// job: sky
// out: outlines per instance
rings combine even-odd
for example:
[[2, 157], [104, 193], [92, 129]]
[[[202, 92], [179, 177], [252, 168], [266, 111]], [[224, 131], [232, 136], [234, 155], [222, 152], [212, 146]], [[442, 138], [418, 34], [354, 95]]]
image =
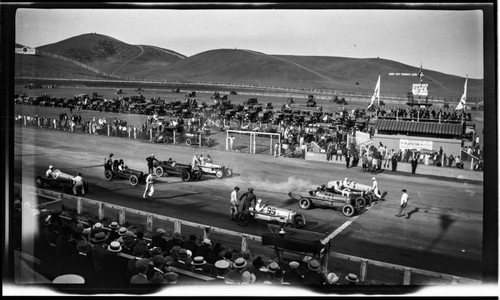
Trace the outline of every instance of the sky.
[[[138, 6], [132, 9], [18, 9], [16, 16], [16, 43], [31, 47], [37, 47], [58, 42], [81, 34], [96, 33], [109, 36], [131, 45], [148, 45], [161, 47], [189, 56], [210, 50], [232, 48], [252, 50], [268, 54], [312, 56], [328, 56], [362, 58], [381, 58], [395, 61], [416, 67], [422, 66], [424, 70], [432, 70], [448, 74], [478, 79], [484, 78], [483, 47], [483, 18], [481, 10], [447, 10], [442, 7], [438, 10], [401, 9], [394, 10], [356, 9], [233, 9], [210, 10], [206, 9], [148, 9]], [[394, 70], [394, 72], [408, 72], [408, 70]]]

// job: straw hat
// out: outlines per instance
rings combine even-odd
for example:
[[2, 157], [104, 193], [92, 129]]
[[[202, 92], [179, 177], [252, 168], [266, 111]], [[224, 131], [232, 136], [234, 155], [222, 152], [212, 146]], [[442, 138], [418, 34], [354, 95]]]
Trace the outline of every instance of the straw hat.
[[289, 263], [289, 267], [292, 269], [296, 269], [301, 265], [296, 261], [292, 261]]
[[336, 274], [332, 272], [327, 275], [327, 281], [329, 284], [333, 284], [337, 282], [339, 279], [339, 278]]
[[116, 222], [111, 222], [109, 226], [109, 228], [115, 230], [119, 228], [119, 224]]
[[203, 257], [204, 256], [195, 256], [193, 260], [192, 265], [197, 266], [202, 266], [206, 264], [206, 262]]
[[240, 257], [235, 260], [233, 264], [234, 268], [239, 269], [244, 268], [247, 264], [246, 260], [244, 258]]
[[308, 264], [308, 268], [313, 271], [319, 271], [320, 269], [320, 265], [318, 261], [313, 259], [311, 260], [310, 260]]
[[348, 281], [354, 283], [359, 282], [359, 280], [357, 276], [358, 275], [352, 274], [354, 273], [350, 273], [344, 278]]
[[119, 242], [115, 241], [114, 241], [112, 242], [111, 242], [107, 249], [112, 252], [119, 252], [123, 249], [122, 248]]

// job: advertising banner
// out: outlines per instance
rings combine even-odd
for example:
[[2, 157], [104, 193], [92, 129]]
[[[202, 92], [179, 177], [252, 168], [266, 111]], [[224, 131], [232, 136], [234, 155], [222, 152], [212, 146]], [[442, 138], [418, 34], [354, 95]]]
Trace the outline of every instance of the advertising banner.
[[427, 96], [428, 94], [428, 84], [413, 84], [412, 87], [412, 91], [413, 95], [420, 96]]
[[400, 144], [399, 146], [402, 151], [405, 151], [406, 149], [410, 149], [422, 150], [424, 149], [428, 150], [432, 150], [433, 144], [433, 143], [434, 142], [430, 141], [412, 140], [400, 139]]

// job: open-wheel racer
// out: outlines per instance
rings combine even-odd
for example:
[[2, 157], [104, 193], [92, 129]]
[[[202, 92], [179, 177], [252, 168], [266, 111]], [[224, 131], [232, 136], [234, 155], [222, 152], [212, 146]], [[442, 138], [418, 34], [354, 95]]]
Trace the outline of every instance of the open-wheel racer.
[[230, 177], [234, 174], [233, 173], [232, 169], [225, 167], [225, 165], [219, 165], [211, 163], [206, 163], [202, 164], [197, 165], [201, 170], [203, 174], [211, 175], [215, 175], [218, 179], [221, 179], [225, 177]]
[[238, 212], [236, 216], [236, 221], [238, 225], [243, 226], [247, 226], [252, 219], [257, 220], [263, 220], [268, 222], [284, 224], [285, 227], [302, 228], [306, 225], [306, 220], [305, 216], [293, 210], [282, 208], [277, 207], [266, 203], [259, 211], [250, 206], [248, 210]]
[[137, 170], [131, 169], [125, 166], [120, 170], [118, 167], [119, 162], [116, 159], [110, 167], [106, 162], [104, 165], [105, 171], [104, 176], [106, 181], [110, 181], [114, 179], [127, 179], [132, 186], [136, 186], [141, 183], [141, 184], [145, 183], [145, 176], [144, 172]]
[[[39, 188], [44, 188], [46, 185], [58, 188], [62, 188], [63, 192], [69, 194], [73, 194], [73, 190], [74, 180], [75, 176], [70, 175], [61, 171], [58, 169], [54, 169], [49, 176], [37, 176], [35, 179], [35, 185]], [[88, 182], [85, 180], [83, 180], [83, 190], [88, 193]], [[82, 192], [81, 190], [78, 192]]]
[[192, 166], [188, 164], [182, 164], [178, 163], [170, 158], [166, 161], [154, 161], [153, 165], [154, 167], [154, 172], [156, 176], [161, 177], [164, 175], [171, 176], [173, 175], [181, 177], [182, 181], [200, 180], [202, 176], [202, 170], [197, 166]]

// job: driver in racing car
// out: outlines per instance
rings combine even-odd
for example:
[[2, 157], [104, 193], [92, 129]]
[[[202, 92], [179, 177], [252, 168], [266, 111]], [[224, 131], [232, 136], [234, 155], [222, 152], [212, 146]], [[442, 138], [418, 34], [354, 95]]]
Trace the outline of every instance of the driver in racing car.
[[350, 180], [346, 177], [342, 183], [343, 187], [344, 188], [348, 188], [349, 186], [352, 182], [352, 180]]
[[326, 190], [327, 189], [325, 184], [323, 184], [317, 188], [317, 191], [320, 191], [325, 192]]
[[175, 167], [176, 162], [177, 161], [175, 161], [171, 158], [169, 158], [167, 162], [167, 163], [173, 167], [174, 165]]
[[118, 170], [120, 171], [124, 171], [125, 169], [125, 167], [123, 159], [120, 159], [118, 166]]
[[258, 199], [256, 205], [254, 209], [255, 211], [260, 212], [268, 205], [267, 203], [263, 205], [262, 204], [262, 200], [260, 199]]
[[333, 189], [335, 192], [342, 193], [342, 185], [340, 181], [338, 180], [336, 181], [335, 181], [333, 185]]
[[46, 177], [49, 178], [51, 177], [53, 171], [53, 167], [54, 166], [50, 165], [48, 170], [46, 172]]

